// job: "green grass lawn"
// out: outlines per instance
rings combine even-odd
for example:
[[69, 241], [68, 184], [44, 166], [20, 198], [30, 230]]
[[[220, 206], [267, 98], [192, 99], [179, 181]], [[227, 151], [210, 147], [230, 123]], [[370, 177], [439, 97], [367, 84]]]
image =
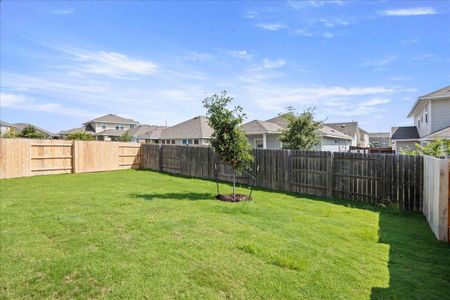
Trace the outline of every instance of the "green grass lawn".
[[47, 176], [0, 180], [1, 218], [0, 298], [10, 299], [27, 298], [195, 298], [278, 299], [282, 298], [403, 299], [442, 299], [450, 297], [450, 246], [436, 240], [423, 216], [419, 214], [403, 214], [375, 209], [349, 202], [330, 201], [258, 190], [254, 192], [254, 200], [249, 203], [225, 203], [213, 199], [215, 188], [214, 182], [178, 177], [147, 171], [126, 170], [105, 173]]

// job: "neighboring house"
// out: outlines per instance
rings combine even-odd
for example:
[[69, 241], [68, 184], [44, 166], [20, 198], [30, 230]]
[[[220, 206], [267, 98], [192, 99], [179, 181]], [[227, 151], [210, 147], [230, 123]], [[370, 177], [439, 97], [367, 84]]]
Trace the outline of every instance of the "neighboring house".
[[[108, 114], [84, 123], [82, 127], [63, 131], [60, 132], [60, 134], [63, 138], [67, 138], [69, 134], [77, 132], [84, 132], [90, 134], [94, 136], [96, 140], [103, 141], [115, 141], [130, 130], [134, 129], [139, 126], [139, 122], [112, 114]], [[136, 136], [130, 135], [133, 141]]]
[[[270, 149], [282, 149], [282, 143], [279, 138], [282, 129], [287, 127], [288, 122], [283, 116], [279, 116], [265, 121], [258, 120], [254, 120], [242, 125], [241, 129], [246, 133], [249, 142], [253, 148]], [[317, 150], [326, 151], [336, 151], [341, 152], [348, 151], [352, 138], [325, 125], [318, 131], [321, 137], [321, 143], [317, 146]]]
[[93, 135], [96, 133], [92, 131], [88, 131], [87, 132], [86, 127], [82, 126], [84, 127], [69, 129], [70, 130], [60, 131], [59, 134], [63, 139], [67, 138], [68, 135], [74, 133], [83, 132], [87, 133], [91, 135]]
[[84, 123], [83, 123], [86, 132], [91, 132], [95, 135], [97, 140], [101, 140], [106, 141], [117, 140], [121, 136], [131, 129], [139, 125], [139, 122], [129, 119], [118, 116], [114, 114], [108, 114]]
[[137, 136], [137, 141], [143, 143], [149, 143], [158, 144], [161, 134], [162, 130], [167, 127], [159, 127], [153, 130]]
[[391, 132], [391, 138], [393, 146], [393, 150], [398, 154], [402, 151], [408, 151], [417, 150], [415, 145], [419, 140], [419, 135], [416, 126], [405, 126], [403, 127], [392, 127]]
[[12, 124], [15, 128], [17, 132], [21, 132], [25, 127], [32, 126], [36, 129], [36, 131], [44, 135], [45, 138], [52, 139], [59, 139], [61, 135], [53, 133], [47, 130], [41, 128], [32, 124], [26, 123], [14, 123], [16, 124]]
[[374, 133], [369, 133], [369, 139], [370, 147], [373, 148], [390, 148], [391, 146], [391, 141], [390, 136], [392, 135], [388, 132], [376, 132]]
[[209, 145], [211, 136], [214, 130], [208, 125], [208, 120], [206, 116], [198, 116], [173, 126], [162, 129], [157, 143], [163, 144], [186, 145], [192, 144], [197, 145]]
[[327, 126], [333, 128], [333, 129], [342, 133], [352, 138], [351, 145], [352, 146], [357, 147], [368, 148], [370, 144], [369, 143], [369, 135], [366, 131], [359, 127], [358, 122], [346, 122], [342, 123], [327, 123], [323, 125]]
[[[167, 127], [163, 127], [154, 125], [149, 125], [143, 124], [135, 127], [127, 131], [127, 135], [131, 137], [131, 142], [148, 142], [146, 141], [151, 142], [159, 139], [159, 135], [162, 129]], [[144, 137], [143, 137], [144, 135], [149, 138], [148, 139]]]
[[408, 114], [408, 118], [413, 118], [414, 122], [414, 126], [400, 127], [393, 127], [391, 131], [391, 137], [394, 150], [399, 153], [403, 150], [416, 150], [415, 144], [418, 143], [424, 145], [437, 138], [449, 139], [450, 115], [450, 86], [448, 86], [425, 95], [418, 97], [416, 101]]
[[3, 121], [0, 121], [0, 135], [6, 134], [10, 134], [15, 135], [13, 134], [17, 133], [17, 128], [13, 125]]

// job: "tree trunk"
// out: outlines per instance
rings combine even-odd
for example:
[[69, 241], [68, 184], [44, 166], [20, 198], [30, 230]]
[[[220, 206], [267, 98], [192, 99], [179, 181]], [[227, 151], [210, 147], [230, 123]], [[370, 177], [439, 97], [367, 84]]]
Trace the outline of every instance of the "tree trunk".
[[234, 168], [233, 169], [233, 199], [237, 198], [236, 197], [235, 190], [236, 176], [235, 177], [236, 173], [236, 172]]

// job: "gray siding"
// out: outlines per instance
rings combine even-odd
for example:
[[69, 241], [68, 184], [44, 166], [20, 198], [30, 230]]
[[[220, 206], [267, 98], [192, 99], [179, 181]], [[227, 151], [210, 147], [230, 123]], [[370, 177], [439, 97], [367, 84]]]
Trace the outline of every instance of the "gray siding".
[[444, 128], [450, 126], [450, 99], [446, 99], [444, 100], [436, 100], [432, 101], [431, 108], [431, 132], [433, 132]]

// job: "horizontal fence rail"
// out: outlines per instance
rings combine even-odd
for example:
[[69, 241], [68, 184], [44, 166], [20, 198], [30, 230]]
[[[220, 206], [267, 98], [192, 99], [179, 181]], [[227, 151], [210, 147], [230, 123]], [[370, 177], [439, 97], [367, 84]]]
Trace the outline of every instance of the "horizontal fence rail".
[[48, 140], [12, 139], [0, 139], [0, 178], [9, 178], [40, 175], [93, 172], [132, 168], [136, 169], [140, 168], [140, 162], [141, 144], [137, 143], [106, 142], [98, 141], [82, 141]]
[[[423, 200], [423, 157], [417, 156], [383, 154], [337, 153], [318, 151], [277, 150], [253, 149], [254, 163], [251, 171], [255, 179], [255, 186], [285, 192], [292, 192], [324, 197], [346, 199], [367, 203], [378, 204], [397, 204], [401, 210], [416, 211], [421, 211]], [[212, 148], [205, 147], [143, 144], [142, 149], [142, 155], [141, 168], [148, 169], [198, 178], [213, 179], [219, 174], [219, 179], [225, 181], [231, 181], [230, 176], [226, 176], [226, 170], [215, 170], [216, 165], [220, 168], [227, 168], [220, 163]], [[240, 183], [249, 183], [249, 179], [242, 176], [237, 179]]]

